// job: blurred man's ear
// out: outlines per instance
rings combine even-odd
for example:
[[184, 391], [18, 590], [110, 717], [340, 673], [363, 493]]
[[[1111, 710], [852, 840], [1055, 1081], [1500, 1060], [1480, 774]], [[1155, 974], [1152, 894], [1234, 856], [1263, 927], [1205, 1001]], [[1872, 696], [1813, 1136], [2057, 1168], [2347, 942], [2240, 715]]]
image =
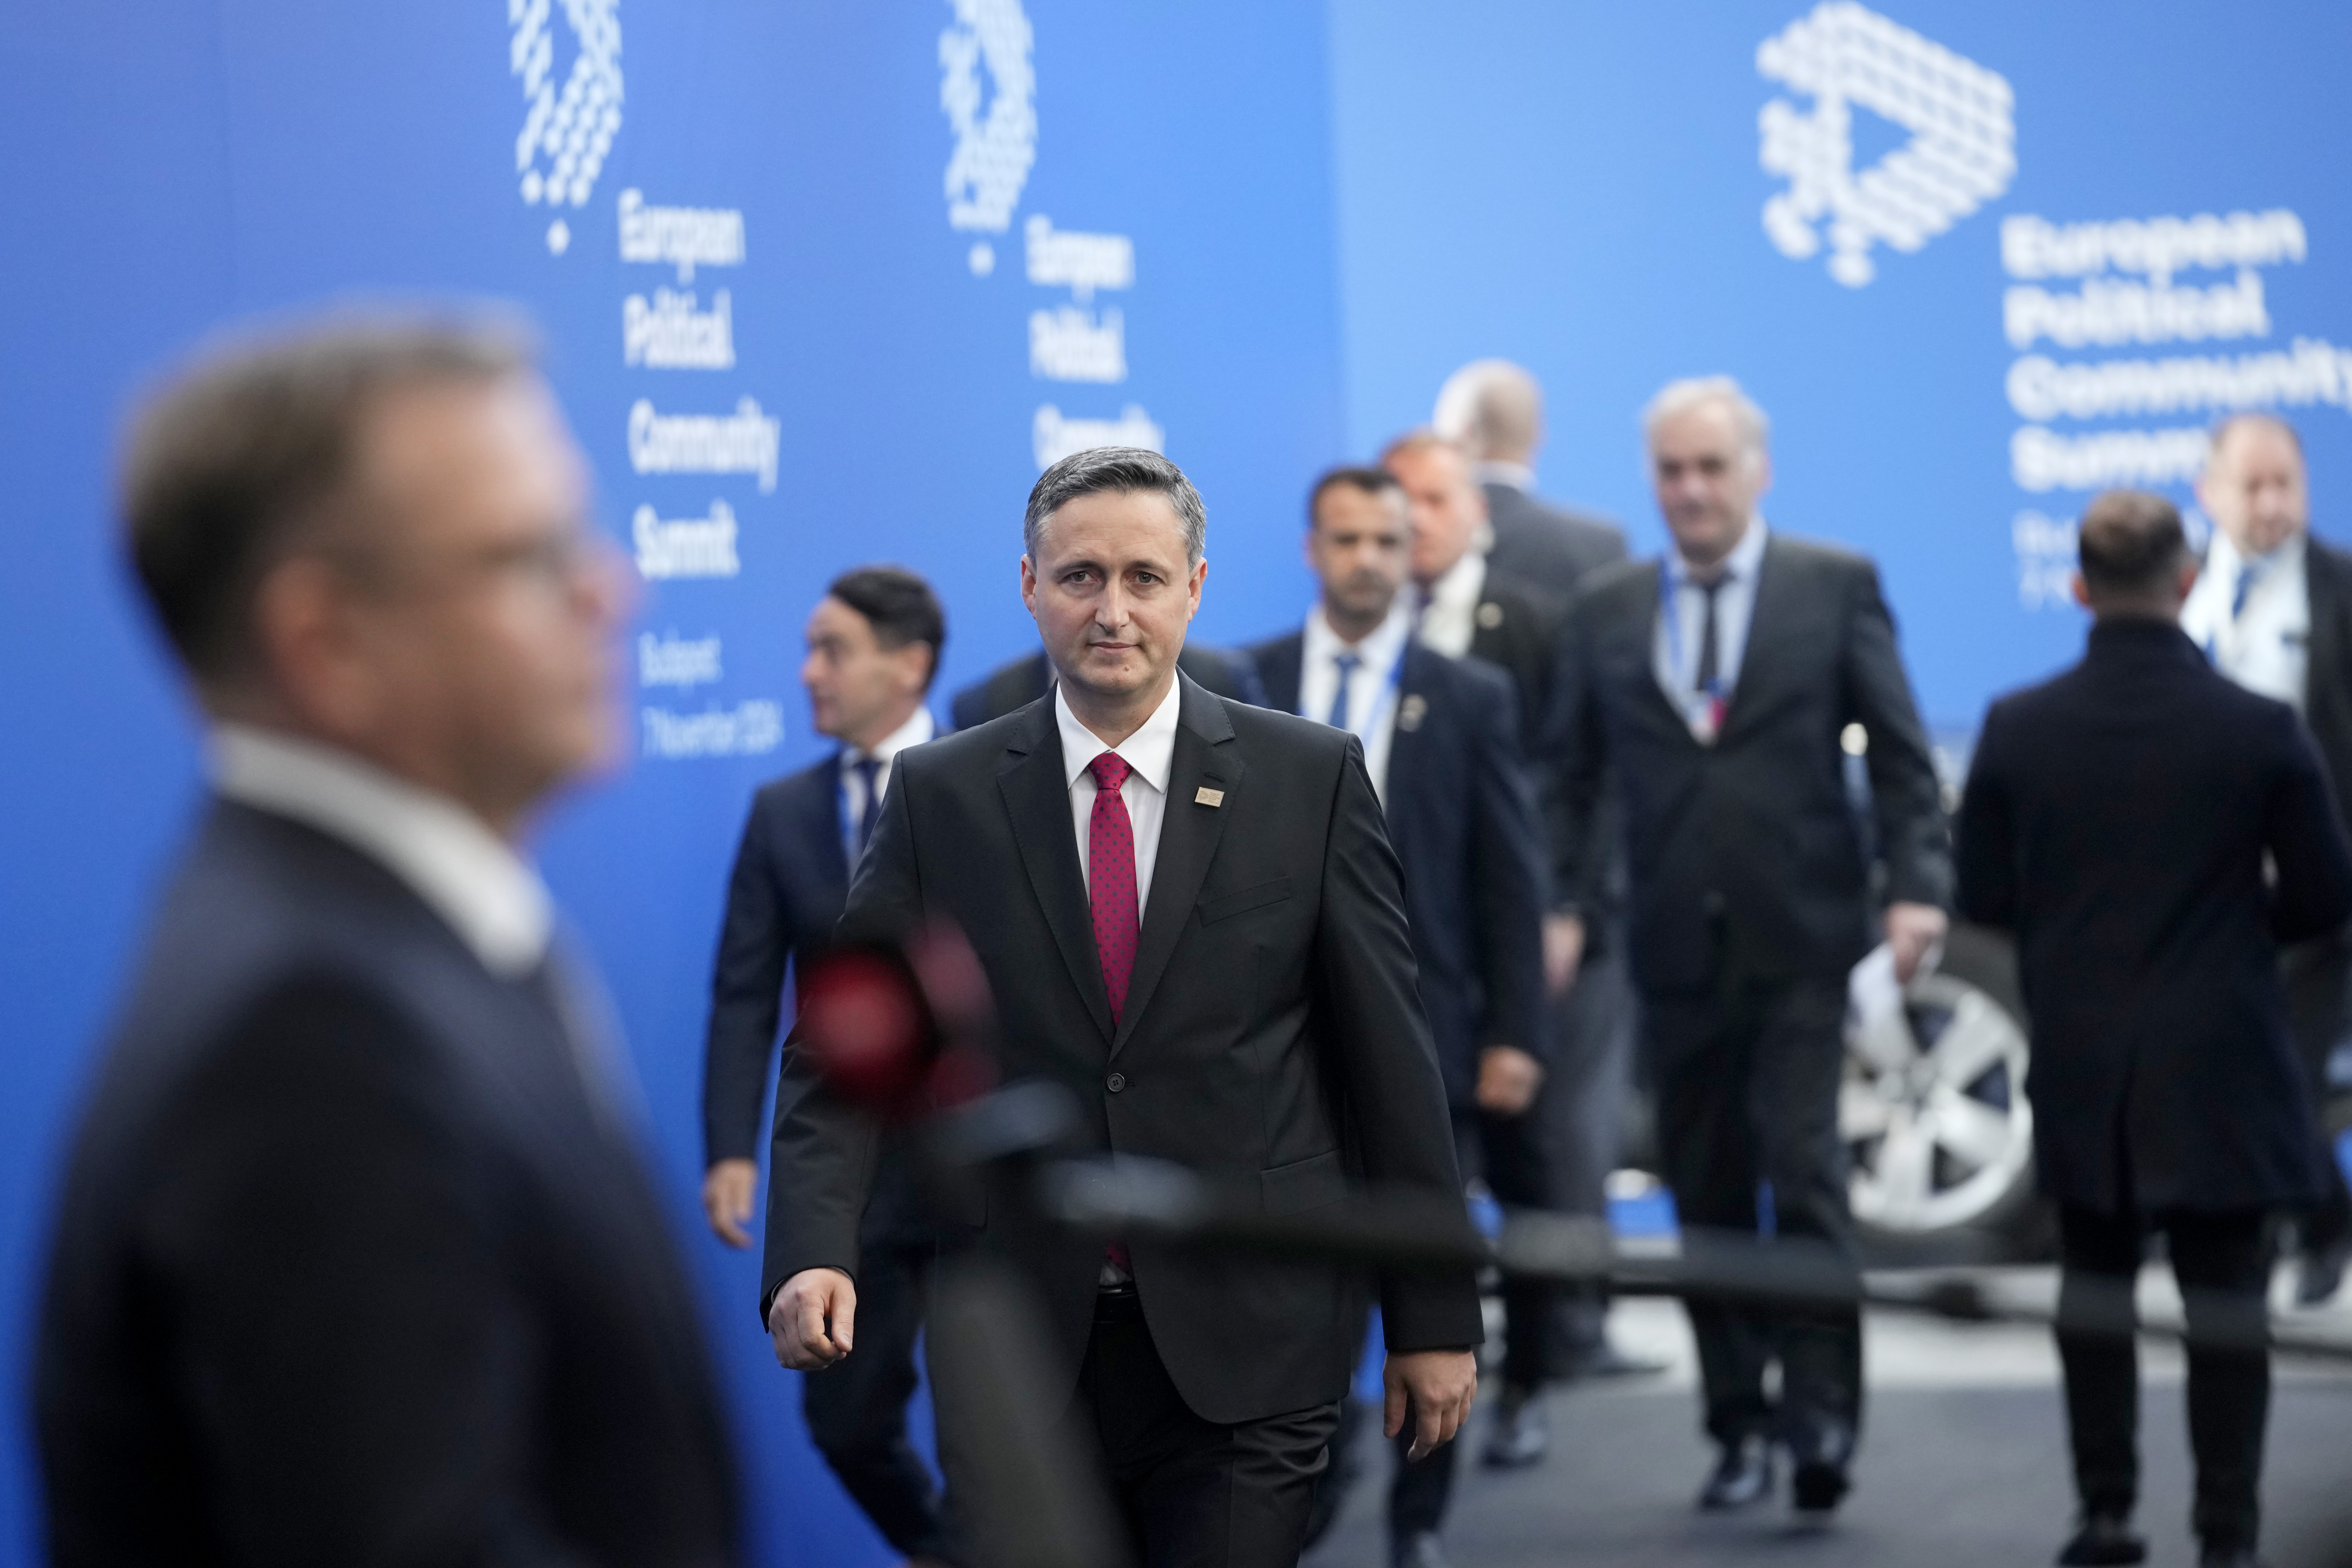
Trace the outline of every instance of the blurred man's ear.
[[2180, 569], [2178, 579], [2178, 595], [2184, 604], [2192, 591], [2197, 579], [2201, 574], [2201, 563], [2194, 560], [2185, 562]]
[[2085, 578], [2081, 572], [2077, 571], [2071, 574], [2070, 584], [2072, 596], [2076, 604], [2086, 610], [2093, 609]]

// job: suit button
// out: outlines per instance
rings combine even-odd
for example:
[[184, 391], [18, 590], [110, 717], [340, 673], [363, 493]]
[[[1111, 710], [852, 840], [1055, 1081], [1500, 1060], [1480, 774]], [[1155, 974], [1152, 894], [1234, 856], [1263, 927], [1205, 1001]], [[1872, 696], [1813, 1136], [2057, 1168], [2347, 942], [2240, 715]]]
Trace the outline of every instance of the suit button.
[[1113, 1093], [1118, 1093], [1123, 1090], [1128, 1081], [1122, 1073], [1114, 1072], [1109, 1075], [1107, 1080], [1107, 1089]]

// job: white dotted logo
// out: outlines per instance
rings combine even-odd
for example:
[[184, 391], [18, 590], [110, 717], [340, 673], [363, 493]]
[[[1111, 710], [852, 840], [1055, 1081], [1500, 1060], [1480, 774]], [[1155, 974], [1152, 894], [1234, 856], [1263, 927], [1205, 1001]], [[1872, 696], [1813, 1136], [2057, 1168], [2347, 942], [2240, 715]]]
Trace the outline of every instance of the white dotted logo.
[[[2015, 172], [2012, 89], [2004, 78], [1849, 0], [1828, 0], [1759, 47], [1759, 73], [1814, 100], [1810, 112], [1783, 98], [1768, 102], [1759, 115], [1762, 168], [1790, 180], [1763, 207], [1763, 228], [1774, 246], [1790, 258], [1808, 259], [1828, 244], [1827, 270], [1842, 285], [1861, 288], [1876, 275], [1870, 251], [1878, 242], [1911, 253], [2006, 190]], [[1913, 133], [1909, 141], [1859, 174], [1853, 168], [1853, 109], [1859, 106]]]
[[[557, 29], [552, 26], [555, 0], [509, 0], [511, 73], [520, 79], [527, 112], [515, 146], [523, 202], [555, 208], [585, 205], [621, 124], [624, 93], [617, 0], [560, 0], [572, 47], [570, 70], [557, 88]], [[547, 232], [550, 249], [560, 255], [570, 244], [569, 226], [559, 215]]]
[[[1006, 232], [1035, 157], [1036, 122], [1034, 106], [1033, 30], [1019, 0], [951, 0], [956, 21], [941, 33], [938, 48], [942, 72], [940, 103], [956, 140], [943, 177], [951, 228], [987, 234]], [[994, 268], [994, 250], [984, 239], [975, 243], [969, 258], [973, 273], [984, 276]]]

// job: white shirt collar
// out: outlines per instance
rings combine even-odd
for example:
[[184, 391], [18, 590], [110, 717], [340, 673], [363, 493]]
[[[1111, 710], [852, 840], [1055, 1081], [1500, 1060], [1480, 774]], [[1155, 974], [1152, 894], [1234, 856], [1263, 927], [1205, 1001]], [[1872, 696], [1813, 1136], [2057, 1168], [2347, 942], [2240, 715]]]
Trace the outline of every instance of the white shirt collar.
[[1056, 682], [1054, 701], [1064, 756], [1066, 788], [1075, 785], [1076, 780], [1104, 751], [1116, 751], [1139, 777], [1160, 794], [1167, 790], [1181, 708], [1182, 677], [1172, 677], [1168, 694], [1141, 726], [1117, 747], [1108, 747], [1077, 720], [1069, 707], [1062, 683]]
[[868, 752], [848, 746], [843, 748], [844, 763], [855, 763], [869, 756], [886, 764], [891, 763], [901, 751], [931, 741], [936, 733], [935, 719], [927, 706], [918, 706], [913, 714], [899, 727], [881, 741]]
[[492, 972], [510, 978], [528, 974], [545, 958], [554, 923], [551, 900], [536, 871], [485, 823], [452, 799], [406, 782], [348, 752], [279, 731], [226, 722], [213, 731], [210, 761], [214, 787], [225, 798], [299, 822], [341, 840], [376, 860], [401, 879], [443, 919]]
[[1486, 557], [1482, 550], [1473, 547], [1427, 589], [1428, 604], [1466, 616], [1472, 613], [1482, 595], [1486, 570]]
[[1500, 459], [1486, 459], [1474, 466], [1474, 477], [1481, 484], [1498, 484], [1524, 493], [1532, 493], [1536, 481], [1536, 475], [1529, 464]]
[[2294, 530], [2267, 553], [2250, 556], [2241, 551], [2228, 533], [2217, 527], [2213, 531], [2208, 551], [2208, 569], [2221, 568], [2231, 584], [2242, 571], [2268, 572], [2292, 563], [2302, 556], [2306, 535], [2304, 529]]
[[[1723, 560], [1723, 568], [1730, 579], [1750, 584], [1754, 582], [1767, 542], [1767, 529], [1761, 515], [1752, 515], [1739, 541]], [[1675, 580], [1682, 582], [1695, 581], [1694, 568], [1677, 547], [1673, 547], [1671, 555]]]

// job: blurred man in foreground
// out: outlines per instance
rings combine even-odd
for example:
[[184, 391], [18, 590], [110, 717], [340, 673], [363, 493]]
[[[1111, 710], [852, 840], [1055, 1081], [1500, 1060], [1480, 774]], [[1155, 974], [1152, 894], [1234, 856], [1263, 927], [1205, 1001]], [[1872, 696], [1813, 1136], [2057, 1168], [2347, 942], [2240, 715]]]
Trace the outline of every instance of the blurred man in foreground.
[[[1854, 1245], [1838, 1115], [1849, 971], [1873, 945], [1872, 878], [1843, 784], [1841, 733], [1863, 728], [1887, 899], [1882, 922], [1898, 979], [1907, 982], [1945, 930], [1949, 867], [1937, 779], [1874, 566], [1863, 557], [1769, 530], [1756, 507], [1770, 479], [1766, 417], [1728, 376], [1671, 383], [1643, 414], [1653, 482], [1674, 547], [1663, 560], [1603, 569], [1575, 603], [1563, 704], [1570, 816], [1587, 819], [1611, 776], [1623, 805], [1630, 882], [1629, 952], [1641, 999], [1664, 1172], [1691, 1246], [1713, 1231], [1806, 1237], [1851, 1258]], [[1853, 1309], [1783, 1310], [1694, 1298], [1687, 1304], [1701, 1362], [1707, 1432], [1721, 1451], [1698, 1500], [1704, 1509], [1742, 1508], [1770, 1494], [1775, 1444], [1790, 1451], [1797, 1509], [1825, 1513], [1843, 1498], [1863, 1408], [1860, 1325]], [[1605, 868], [1596, 858], [1570, 884], [1579, 901]], [[1776, 1402], [1765, 1376], [1776, 1359], [1782, 1375]], [[1580, 829], [1565, 839], [1571, 851], [1591, 842]]]
[[[1514, 734], [1514, 695], [1501, 673], [1481, 663], [1449, 658], [1412, 640], [1411, 617], [1402, 602], [1412, 531], [1396, 479], [1381, 468], [1338, 468], [1322, 477], [1309, 494], [1307, 557], [1322, 587], [1304, 628], [1251, 649], [1274, 705], [1348, 731], [1360, 741], [1401, 867], [1422, 999], [1435, 1040], [1465, 1179], [1481, 1176], [1500, 1203], [1542, 1208], [1550, 1198], [1546, 1147], [1528, 1115], [1544, 1075], [1539, 927], [1545, 887], [1542, 844]], [[1391, 1557], [1401, 1568], [1438, 1568], [1445, 1561], [1438, 1542], [1456, 1461], [1454, 1444], [1408, 1464], [1402, 1450], [1390, 1500]], [[1528, 1405], [1541, 1382], [1554, 1287], [1508, 1276], [1503, 1405], [1523, 1424], [1541, 1420]], [[1356, 1407], [1350, 1404], [1316, 1511], [1327, 1522], [1348, 1478]]]
[[[1082, 1111], [1089, 1141], [1107, 1151], [1177, 1162], [1258, 1194], [1267, 1214], [1296, 1214], [1342, 1201], [1353, 1173], [1458, 1208], [1460, 1190], [1435, 1053], [1417, 992], [1399, 876], [1358, 742], [1349, 734], [1210, 694], [1178, 672], [1177, 658], [1206, 579], [1204, 506], [1189, 479], [1157, 452], [1107, 447], [1067, 457], [1038, 479], [1024, 516], [1020, 588], [1059, 678], [1054, 693], [1009, 716], [904, 754], [839, 931], [844, 940], [895, 940], [938, 921], [961, 930], [977, 952], [1001, 1015], [997, 1077], [1058, 1083]], [[1022, 1268], [1042, 1308], [1046, 1408], [1065, 1410], [1075, 1447], [1096, 1457], [1141, 1563], [1152, 1568], [1280, 1568], [1294, 1562], [1354, 1361], [1356, 1271], [1310, 1259], [1207, 1252], [1143, 1235], [1103, 1245], [1042, 1221], [1003, 1185], [973, 1208], [974, 1241]], [[855, 1352], [861, 1262], [856, 1224], [869, 1185], [874, 1129], [820, 1079], [795, 1037], [778, 1098], [762, 1308], [783, 1364], [814, 1371]], [[1472, 1348], [1484, 1338], [1474, 1277], [1467, 1268], [1382, 1273], [1389, 1431], [1412, 1427], [1416, 1457], [1454, 1437], [1475, 1392]], [[951, 1504], [964, 1492], [970, 1457], [944, 1447]], [[948, 1391], [965, 1375], [942, 1355], [937, 1386]]]
[[[2339, 814], [2352, 804], [2352, 557], [2310, 534], [2307, 480], [2302, 444], [2293, 426], [2272, 414], [2246, 414], [2228, 418], [2216, 428], [2197, 494], [2215, 530], [2203, 569], [2181, 612], [2181, 627], [2225, 676], [2247, 689], [2291, 704], [2305, 718], [2333, 783]], [[2352, 932], [2336, 929], [2292, 945], [2283, 955], [2293, 1028], [2317, 1114], [2325, 1114], [2330, 1058], [2346, 1038], [2352, 977]], [[2321, 1305], [2336, 1292], [2352, 1253], [2352, 1196], [2324, 1124], [2316, 1129], [2324, 1150], [2321, 1195], [2298, 1216], [2302, 1258], [2296, 1293], [2301, 1305]]]
[[[925, 702], [945, 638], [944, 614], [927, 582], [903, 568], [883, 565], [855, 569], [835, 579], [808, 619], [803, 676], [816, 731], [840, 746], [813, 766], [765, 784], [755, 795], [734, 864], [713, 983], [705, 1074], [705, 1214], [714, 1232], [730, 1247], [750, 1247], [761, 1110], [772, 1073], [788, 967], [795, 984], [831, 941], [856, 864], [871, 837], [899, 754], [933, 738], [934, 720]], [[932, 1475], [908, 1442], [905, 1409], [918, 1384], [916, 1352], [935, 1234], [917, 1191], [908, 1152], [894, 1143], [886, 1152], [859, 1231], [864, 1258], [863, 1355], [802, 1384], [803, 1410], [812, 1438], [852, 1497], [896, 1550], [919, 1563], [947, 1557]]]
[[2136, 1342], [2114, 1328], [2128, 1321], [2147, 1233], [2165, 1233], [2192, 1331], [2244, 1335], [2243, 1345], [2189, 1347], [2188, 1415], [2198, 1480], [2193, 1521], [2207, 1568], [2251, 1568], [2270, 1375], [2263, 1349], [2271, 1212], [2314, 1195], [2318, 1163], [2277, 963], [2277, 946], [2339, 928], [2352, 916], [2352, 861], [2318, 756], [2288, 706], [2242, 690], [2212, 669], [2175, 624], [2196, 573], [2174, 507], [2155, 495], [2119, 490], [2096, 497], [2080, 519], [2077, 595], [2096, 617], [2084, 660], [2070, 672], [1991, 706], [1974, 755], [1958, 825], [1958, 906], [1968, 918], [2014, 931], [2034, 1045], [2030, 1078], [2039, 1185], [2060, 1207], [2062, 1268], [2059, 1335], [2082, 1523], [2057, 1560], [2065, 1564], [2137, 1563], [2147, 1549], [2128, 1525], [2137, 1492]]
[[588, 529], [585, 466], [529, 357], [501, 336], [455, 327], [360, 324], [304, 332], [200, 364], [147, 406], [132, 440], [125, 489], [131, 560], [209, 721], [213, 796], [169, 885], [74, 1148], [47, 1279], [37, 1393], [53, 1560], [60, 1563], [579, 1561], [724, 1564], [738, 1560], [733, 1471], [693, 1302], [632, 1136], [633, 1106], [593, 984], [565, 949], [546, 890], [518, 846], [541, 805], [616, 748], [609, 647], [624, 595], [614, 560]]

